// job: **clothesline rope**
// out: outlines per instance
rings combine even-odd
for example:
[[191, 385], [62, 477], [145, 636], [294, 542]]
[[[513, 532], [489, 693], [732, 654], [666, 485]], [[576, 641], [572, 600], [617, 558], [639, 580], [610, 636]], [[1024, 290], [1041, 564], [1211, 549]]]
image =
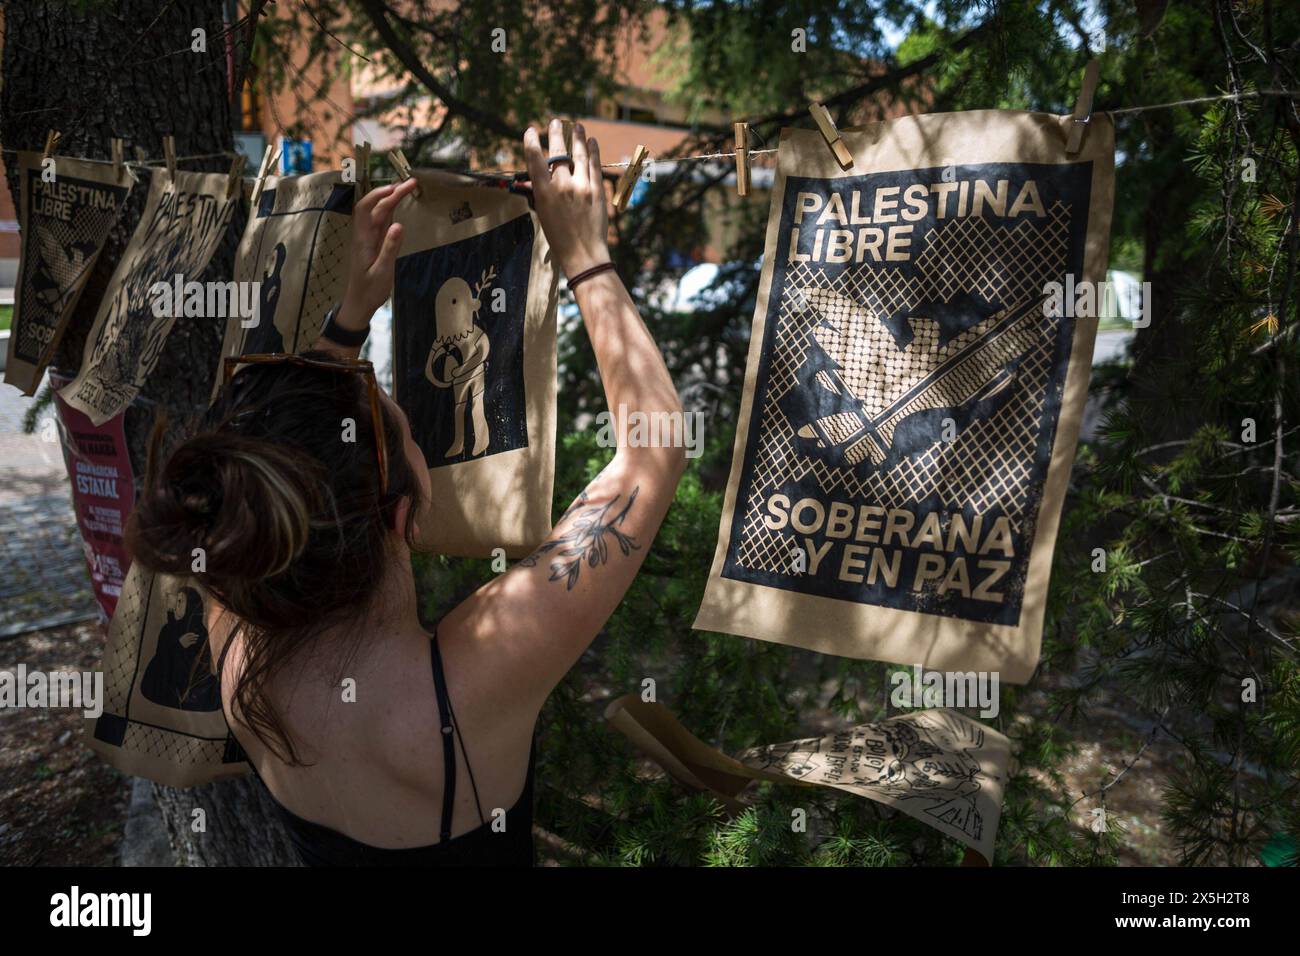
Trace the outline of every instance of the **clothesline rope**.
[[[1300, 91], [1267, 89], [1240, 93], [1198, 97], [1162, 103], [1093, 111], [1093, 115], [1104, 113], [1112, 115], [1129, 114], [1216, 102], [1239, 100], [1270, 96], [1300, 98]], [[658, 159], [647, 157], [645, 164], [703, 161], [735, 158], [735, 150]], [[238, 154], [231, 151], [215, 152], [174, 157], [176, 162], [221, 158], [233, 159]], [[166, 162], [165, 157], [151, 158], [122, 161], [124, 165], [148, 168]], [[515, 171], [454, 170], [481, 176], [512, 176]], [[750, 157], [778, 153], [778, 148], [750, 149], [748, 153]], [[82, 161], [110, 165], [114, 162], [109, 159], [69, 156]], [[602, 164], [602, 168], [625, 169], [630, 165], [630, 160]], [[13, 148], [2, 148], [0, 153], [16, 154], [20, 150]], [[256, 176], [244, 176], [245, 180], [254, 180]]]

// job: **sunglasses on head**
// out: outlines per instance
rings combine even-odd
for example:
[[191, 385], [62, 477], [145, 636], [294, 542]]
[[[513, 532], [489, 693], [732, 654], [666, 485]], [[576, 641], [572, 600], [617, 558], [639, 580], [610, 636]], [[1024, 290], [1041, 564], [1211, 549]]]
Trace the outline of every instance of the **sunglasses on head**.
[[388, 491], [388, 465], [379, 390], [372, 363], [368, 361], [344, 358], [319, 359], [288, 353], [256, 353], [224, 358], [223, 386], [227, 385], [240, 367], [248, 365], [286, 365], [359, 373], [366, 380], [372, 418], [380, 480], [381, 494]]

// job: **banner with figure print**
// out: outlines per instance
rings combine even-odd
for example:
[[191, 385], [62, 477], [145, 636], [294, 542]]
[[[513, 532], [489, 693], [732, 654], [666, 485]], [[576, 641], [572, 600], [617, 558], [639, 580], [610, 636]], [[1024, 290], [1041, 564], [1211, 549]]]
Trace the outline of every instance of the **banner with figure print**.
[[855, 165], [842, 171], [817, 131], [783, 130], [732, 467], [710, 579], [695, 627], [806, 647], [822, 652], [951, 670], [1000, 671], [1003, 681], [1025, 682], [1037, 664], [1055, 534], [1086, 395], [1096, 318], [1076, 289], [1094, 295], [1105, 275], [1113, 190], [1113, 125], [1107, 116], [1094, 116], [1079, 154], [1065, 154], [1070, 118], [1003, 110], [904, 117], [844, 134]]
[[19, 152], [19, 196], [21, 235], [21, 249], [4, 380], [30, 396], [39, 385], [106, 240], [136, 179], [127, 166], [117, 173], [112, 165], [52, 155], [47, 166], [39, 152]]
[[306, 351], [316, 340], [327, 311], [342, 297], [347, 276], [355, 185], [343, 181], [341, 172], [333, 171], [297, 177], [267, 179], [250, 216], [236, 255], [233, 277], [238, 285], [255, 288], [253, 316], [229, 316], [222, 351], [222, 357], [255, 353]]
[[103, 664], [105, 683], [103, 713], [86, 721], [87, 744], [118, 770], [170, 786], [187, 787], [249, 772], [245, 755], [230, 733], [221, 707], [220, 687], [213, 673], [204, 598], [192, 581], [148, 572], [139, 564], [131, 565], [109, 629]]
[[557, 277], [544, 235], [525, 198], [502, 190], [472, 186], [465, 178], [421, 170], [419, 194], [402, 199], [394, 217], [404, 228], [393, 297], [394, 397], [408, 417], [413, 438], [425, 456], [431, 478], [433, 519], [422, 526], [422, 545], [443, 554], [486, 557], [499, 548], [512, 558], [528, 554], [549, 533], [554, 464]]
[[164, 170], [154, 170], [143, 215], [110, 282], [85, 345], [81, 368], [75, 380], [59, 392], [68, 404], [87, 415], [97, 426], [124, 409], [136, 396], [155, 365], [177, 317], [196, 318], [213, 315], [216, 308], [228, 309], [233, 298], [224, 282], [206, 289], [198, 284], [235, 213], [237, 200], [227, 198], [227, 175], [179, 172], [173, 178]]
[[856, 725], [825, 736], [750, 748], [734, 759], [696, 739], [662, 704], [644, 701], [635, 693], [614, 700], [605, 710], [605, 719], [678, 782], [696, 791], [709, 792], [734, 814], [746, 807], [738, 796], [755, 780], [835, 789], [866, 798], [899, 811], [964, 844], [991, 865], [1010, 756], [1009, 740], [1001, 733], [952, 709], [935, 709], [908, 713], [877, 722]]

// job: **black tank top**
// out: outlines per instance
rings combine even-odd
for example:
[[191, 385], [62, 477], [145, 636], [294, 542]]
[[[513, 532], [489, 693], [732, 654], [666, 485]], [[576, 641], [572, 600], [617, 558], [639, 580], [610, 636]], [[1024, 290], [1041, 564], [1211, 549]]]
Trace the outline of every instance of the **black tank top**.
[[[504, 830], [498, 833], [484, 817], [472, 771], [448, 693], [436, 633], [431, 642], [432, 665], [444, 759], [444, 786], [439, 843], [403, 849], [379, 848], [357, 841], [335, 830], [297, 816], [272, 797], [282, 821], [304, 866], [530, 866], [534, 863], [532, 830], [535, 742], [531, 750], [525, 785], [518, 802], [506, 812]], [[481, 822], [477, 828], [452, 839], [450, 834], [456, 789], [457, 767], [455, 743], [459, 740]]]

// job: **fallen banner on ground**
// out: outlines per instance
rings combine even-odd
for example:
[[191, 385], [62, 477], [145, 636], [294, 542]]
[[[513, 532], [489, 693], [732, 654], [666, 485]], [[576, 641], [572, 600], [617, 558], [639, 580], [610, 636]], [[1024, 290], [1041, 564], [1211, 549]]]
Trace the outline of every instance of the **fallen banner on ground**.
[[829, 735], [751, 748], [733, 759], [700, 741], [681, 725], [664, 705], [644, 701], [635, 693], [614, 700], [604, 712], [607, 720], [678, 782], [694, 790], [711, 793], [734, 812], [745, 806], [737, 797], [754, 780], [832, 788], [870, 799], [905, 813], [976, 851], [987, 863], [991, 863], [1010, 756], [1008, 739], [998, 732], [951, 709], [922, 710], [873, 723], [859, 724]]

